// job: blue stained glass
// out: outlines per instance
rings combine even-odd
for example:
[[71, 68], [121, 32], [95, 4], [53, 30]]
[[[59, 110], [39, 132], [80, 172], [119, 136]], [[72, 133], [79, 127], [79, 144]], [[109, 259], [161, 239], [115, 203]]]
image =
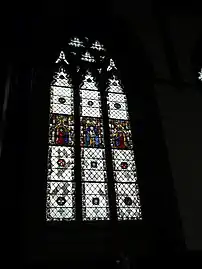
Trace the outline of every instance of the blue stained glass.
[[97, 118], [83, 117], [81, 119], [81, 146], [84, 147], [95, 147], [99, 148], [104, 146], [103, 135], [103, 129], [101, 119]]

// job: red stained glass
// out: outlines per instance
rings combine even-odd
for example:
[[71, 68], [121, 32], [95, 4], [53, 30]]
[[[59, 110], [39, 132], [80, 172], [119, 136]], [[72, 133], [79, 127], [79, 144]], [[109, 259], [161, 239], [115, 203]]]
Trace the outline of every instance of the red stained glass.
[[104, 146], [103, 135], [103, 129], [101, 119], [95, 118], [86, 117], [82, 117], [81, 120], [81, 146], [84, 147], [95, 147], [99, 148]]
[[121, 162], [121, 168], [123, 169], [127, 169], [128, 167], [128, 166], [127, 162]]
[[109, 121], [111, 144], [112, 149], [113, 148], [122, 149], [127, 149], [132, 148], [132, 138], [130, 126], [129, 121], [123, 120], [114, 120], [110, 119]]
[[51, 121], [50, 136], [51, 144], [54, 145], [61, 145], [70, 146], [74, 144], [74, 138], [73, 140], [74, 135], [73, 116], [69, 116], [57, 114], [52, 114], [51, 117]]

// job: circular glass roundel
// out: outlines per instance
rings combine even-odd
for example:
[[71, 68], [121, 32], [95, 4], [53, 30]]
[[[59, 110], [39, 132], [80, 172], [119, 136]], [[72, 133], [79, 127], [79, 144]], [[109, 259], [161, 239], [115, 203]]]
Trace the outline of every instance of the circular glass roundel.
[[91, 168], [97, 168], [97, 162], [95, 161], [91, 161]]
[[128, 167], [128, 163], [126, 162], [121, 162], [121, 168], [123, 169], [127, 169]]
[[66, 163], [64, 159], [58, 159], [57, 164], [59, 165], [57, 166], [64, 167], [65, 167]]
[[56, 201], [59, 206], [63, 206], [66, 202], [66, 199], [63, 197], [58, 197]]
[[114, 106], [116, 109], [120, 109], [121, 107], [122, 106], [118, 103], [115, 103]]
[[113, 82], [113, 86], [117, 86], [117, 83], [115, 82]]
[[99, 205], [99, 198], [93, 198], [92, 201], [93, 205]]
[[92, 101], [88, 101], [88, 105], [91, 106], [93, 105], [93, 102]]
[[132, 199], [130, 197], [126, 196], [124, 199], [124, 203], [128, 206], [132, 205]]
[[66, 102], [65, 98], [61, 97], [57, 100], [62, 104], [64, 104]]
[[66, 78], [62, 75], [60, 75], [59, 77], [60, 79], [64, 79]]

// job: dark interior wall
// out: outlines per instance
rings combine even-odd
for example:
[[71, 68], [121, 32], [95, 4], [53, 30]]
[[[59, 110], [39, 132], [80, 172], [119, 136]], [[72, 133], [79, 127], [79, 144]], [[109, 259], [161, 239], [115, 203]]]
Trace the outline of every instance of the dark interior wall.
[[202, 117], [202, 87], [198, 80], [198, 73], [201, 67], [201, 53], [197, 46], [201, 46], [200, 38], [202, 30], [201, 23], [201, 15], [197, 9], [181, 10], [167, 14], [167, 19], [168, 31], [177, 63], [181, 85], [181, 89], [178, 87], [162, 87], [160, 91], [158, 89], [158, 95], [165, 131], [165, 136], [167, 141], [172, 168], [176, 191], [178, 198], [182, 221], [185, 234], [187, 248], [191, 250], [202, 250], [202, 231], [201, 233], [202, 221], [200, 210], [202, 203], [201, 195], [202, 157], [201, 153], [202, 147], [201, 139], [202, 131], [201, 119]]
[[[145, 49], [149, 39], [145, 37], [144, 42], [135, 34], [138, 26], [125, 18], [116, 16], [109, 5], [99, 9], [93, 16], [87, 6], [82, 4], [79, 8], [83, 11], [78, 12], [78, 7], [74, 3], [70, 15], [66, 16], [65, 10], [70, 10], [69, 6], [64, 6], [57, 12], [49, 7], [48, 12], [39, 12], [37, 16], [33, 14], [35, 10], [28, 14], [15, 15], [12, 20], [11, 34], [7, 40], [8, 61], [13, 68], [12, 83], [12, 92], [8, 112], [9, 126], [5, 137], [4, 166], [3, 171], [9, 170], [8, 160], [11, 155], [15, 157], [15, 162], [5, 177], [5, 188], [13, 182], [10, 192], [14, 194], [7, 203], [7, 208], [17, 213], [18, 212], [15, 201], [20, 201], [19, 205], [21, 217], [21, 235], [23, 239], [23, 252], [27, 259], [75, 259], [75, 252], [83, 259], [89, 259], [97, 257], [115, 257], [122, 246], [133, 256], [179, 249], [183, 246], [183, 237], [180, 229], [178, 209], [174, 195], [172, 177], [163, 135], [161, 121], [153, 87], [156, 70], [163, 65], [163, 71], [168, 69], [161, 57], [157, 64], [151, 62], [157, 58], [155, 52], [150, 58], [149, 50]], [[45, 184], [46, 176], [44, 168], [46, 164], [48, 117], [48, 93], [52, 63], [58, 55], [59, 50], [63, 47], [69, 36], [76, 34], [89, 35], [97, 38], [104, 43], [120, 69], [121, 77], [127, 91], [137, 157], [137, 164], [139, 171], [141, 197], [144, 215], [144, 221], [140, 223], [124, 224], [118, 227], [112, 225], [102, 226], [86, 225], [47, 227], [44, 220], [45, 198]], [[145, 33], [141, 27], [137, 32], [153, 37], [149, 32]], [[158, 73], [162, 78], [162, 70]], [[109, 12], [105, 12], [107, 6]], [[150, 43], [154, 45], [154, 39]], [[12, 130], [18, 130], [15, 134]], [[12, 198], [18, 196], [18, 199]]]
[[[153, 67], [154, 73], [154, 82], [158, 104], [159, 112], [163, 126], [163, 130], [174, 180], [175, 192], [178, 202], [184, 233], [186, 240], [186, 245], [189, 250], [202, 250], [201, 223], [201, 218], [200, 209], [202, 205], [201, 198], [201, 160], [201, 99], [202, 89], [201, 82], [197, 81], [198, 73], [202, 66], [201, 41], [201, 9], [199, 5], [196, 1], [185, 3], [170, 1], [162, 4], [158, 1], [149, 1], [145, 0], [140, 3], [133, 3], [127, 0], [124, 5], [120, 0], [115, 7], [116, 16], [124, 17], [130, 23], [141, 41]], [[148, 74], [145, 70], [145, 80]]]

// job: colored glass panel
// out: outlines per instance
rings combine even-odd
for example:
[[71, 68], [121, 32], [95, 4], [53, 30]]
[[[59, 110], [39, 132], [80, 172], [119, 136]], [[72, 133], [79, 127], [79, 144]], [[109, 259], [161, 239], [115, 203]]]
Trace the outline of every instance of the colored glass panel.
[[[73, 94], [72, 84], [70, 76], [63, 67], [60, 67], [58, 72], [54, 76], [50, 91], [50, 106], [49, 129], [48, 167], [47, 182], [46, 216], [47, 221], [60, 221], [67, 220], [65, 221], [75, 220], [75, 193], [74, 170], [74, 120], [73, 115], [74, 111]], [[61, 52], [59, 57], [55, 63], [61, 63], [69, 64], [66, 59], [64, 52]]]
[[104, 147], [103, 132], [102, 120], [98, 118], [85, 117], [81, 117], [81, 147], [95, 147], [100, 148]]
[[[132, 220], [141, 219], [141, 209], [140, 204], [139, 191], [137, 183], [137, 174], [134, 155], [131, 130], [128, 112], [127, 101], [126, 96], [123, 92], [120, 83], [117, 78], [113, 77], [113, 79], [109, 79], [109, 82], [107, 90], [107, 97], [108, 109], [109, 121], [110, 137], [112, 157], [113, 167], [113, 173], [115, 184], [116, 199], [117, 213], [118, 220]], [[112, 70], [112, 62], [108, 69]]]
[[109, 119], [110, 135], [111, 146], [112, 148], [125, 149], [130, 149], [133, 147], [132, 142], [132, 138], [130, 126], [129, 121], [121, 120], [117, 120]]

